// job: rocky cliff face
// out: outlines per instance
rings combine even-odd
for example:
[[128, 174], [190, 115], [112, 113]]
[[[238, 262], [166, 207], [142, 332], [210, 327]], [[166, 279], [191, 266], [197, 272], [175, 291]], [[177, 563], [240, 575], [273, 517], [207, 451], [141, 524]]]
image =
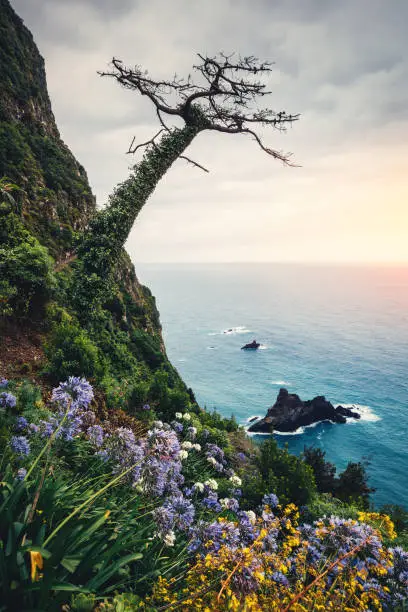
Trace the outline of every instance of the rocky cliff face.
[[322, 421], [331, 421], [335, 423], [346, 423], [346, 417], [360, 418], [360, 414], [342, 406], [335, 407], [323, 396], [318, 396], [311, 400], [302, 401], [297, 394], [289, 394], [286, 388], [281, 388], [276, 401], [274, 405], [269, 409], [265, 418], [258, 421], [249, 427], [250, 432], [270, 433], [274, 430], [282, 432], [291, 432], [303, 426], [307, 426]]
[[[55, 260], [55, 276], [69, 278], [71, 262], [75, 261], [75, 235], [85, 228], [96, 209], [95, 199], [91, 191], [85, 170], [77, 161], [60, 137], [48, 96], [44, 63], [31, 34], [6, 0], [0, 0], [0, 178], [6, 177], [19, 187], [20, 191], [14, 193], [19, 208], [18, 214], [26, 229], [47, 249]], [[92, 338], [107, 363], [107, 369], [118, 381], [125, 370], [128, 377], [141, 368], [149, 378], [152, 368], [165, 366], [175, 381], [182, 384], [166, 357], [162, 339], [160, 322], [154, 298], [149, 290], [138, 282], [134, 268], [127, 254], [124, 250], [115, 274], [117, 291], [105, 306], [105, 330], [101, 330], [99, 336]], [[10, 348], [10, 360], [14, 360], [19, 351], [29, 359], [32, 327], [32, 321], [20, 320], [16, 323], [3, 320], [0, 330], [0, 346]], [[54, 322], [49, 319], [41, 322], [41, 338], [35, 337], [36, 348], [34, 352], [37, 360], [42, 360], [39, 345]], [[59, 288], [53, 298], [60, 308], [69, 310], [70, 306], [63, 294], [64, 282], [57, 279]], [[5, 353], [3, 349], [0, 364], [5, 369]], [[119, 355], [111, 356], [116, 350]]]
[[0, 100], [0, 177], [6, 176], [21, 188], [20, 200], [25, 224], [42, 243], [46, 245], [53, 257], [60, 258], [71, 249], [74, 232], [84, 228], [95, 209], [95, 199], [92, 194], [84, 168], [79, 164], [61, 139], [52, 111], [47, 89], [44, 62], [29, 31], [13, 10], [7, 0], [0, 0], [0, 73], [1, 77]]

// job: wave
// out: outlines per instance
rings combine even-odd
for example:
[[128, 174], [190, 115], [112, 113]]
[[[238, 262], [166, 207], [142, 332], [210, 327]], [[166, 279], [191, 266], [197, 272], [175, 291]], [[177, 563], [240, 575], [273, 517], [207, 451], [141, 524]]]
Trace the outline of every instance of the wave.
[[252, 331], [245, 326], [235, 326], [237, 327], [233, 327], [217, 332], [210, 332], [208, 335], [212, 336], [217, 335], [224, 335], [245, 334], [252, 333]]
[[261, 344], [258, 348], [258, 350], [267, 350], [269, 347], [266, 345]]
[[270, 384], [278, 386], [290, 386], [291, 384], [290, 382], [283, 380], [278, 380], [274, 381], [270, 381]]
[[360, 419], [355, 419], [352, 417], [348, 417], [347, 420], [348, 423], [355, 423], [359, 421], [373, 422], [377, 422], [381, 420], [381, 417], [374, 413], [374, 412], [370, 406], [362, 405], [358, 404], [340, 403], [342, 404], [336, 404], [336, 406], [343, 406], [344, 408], [348, 408], [353, 410], [360, 414]]

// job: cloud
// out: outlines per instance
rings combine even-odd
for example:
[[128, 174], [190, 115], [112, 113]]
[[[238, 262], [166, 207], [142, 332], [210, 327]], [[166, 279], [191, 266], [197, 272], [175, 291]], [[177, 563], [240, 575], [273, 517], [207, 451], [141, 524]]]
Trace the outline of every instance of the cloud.
[[[106, 200], [114, 185], [125, 178], [133, 161], [125, 152], [133, 135], [141, 141], [156, 131], [156, 118], [148, 103], [130, 92], [121, 90], [112, 80], [99, 78], [96, 71], [105, 69], [113, 55], [129, 64], [138, 63], [159, 77], [189, 73], [197, 51], [212, 54], [221, 49], [276, 61], [271, 80], [271, 107], [301, 114], [301, 120], [284, 134], [264, 131], [265, 142], [278, 149], [293, 151], [302, 168], [290, 170], [263, 155], [250, 139], [214, 134], [200, 134], [188, 153], [212, 171], [207, 176], [179, 161], [160, 184], [134, 228], [128, 246], [135, 260], [242, 260], [243, 256], [253, 259], [326, 260], [332, 258], [377, 259], [408, 258], [408, 253], [400, 229], [407, 221], [400, 199], [406, 197], [405, 178], [400, 159], [406, 159], [408, 128], [408, 58], [406, 54], [408, 4], [403, 0], [324, 1], [314, 0], [208, 0], [204, 4], [187, 0], [149, 0], [10, 0], [33, 33], [46, 62], [49, 88], [55, 114], [64, 139], [86, 168], [100, 205]], [[389, 240], [383, 253], [378, 251], [379, 226], [383, 223], [396, 238]], [[351, 235], [362, 235], [360, 242], [353, 240], [344, 253], [346, 227]], [[390, 206], [399, 217], [393, 225], [385, 221]], [[389, 184], [388, 166], [400, 169]], [[348, 205], [350, 201], [365, 214], [354, 214]]]

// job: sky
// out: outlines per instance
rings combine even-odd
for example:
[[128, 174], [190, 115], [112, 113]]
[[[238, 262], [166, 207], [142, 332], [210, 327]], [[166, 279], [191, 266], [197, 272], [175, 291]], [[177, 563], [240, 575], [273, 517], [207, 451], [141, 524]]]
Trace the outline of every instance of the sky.
[[208, 262], [257, 261], [337, 263], [408, 263], [408, 1], [400, 0], [192, 0], [11, 0], [12, 5], [32, 32], [46, 64], [49, 93], [62, 138], [85, 167], [99, 206], [103, 206], [116, 184], [128, 176], [130, 166], [139, 160], [126, 154], [131, 138], [143, 143], [159, 130], [153, 107], [134, 92], [124, 90], [111, 79], [98, 77], [97, 70], [106, 70], [113, 55], [128, 65], [138, 64], [159, 78], [190, 74], [198, 52], [214, 56], [219, 50], [255, 56], [276, 63], [267, 83], [272, 91], [268, 105], [274, 109], [302, 115], [284, 134], [272, 129], [260, 131], [267, 145], [292, 154], [297, 168], [287, 167], [263, 153], [250, 138], [211, 132], [200, 133], [186, 153], [211, 171], [207, 174], [179, 159], [167, 173], [137, 219], [126, 246], [134, 262]]

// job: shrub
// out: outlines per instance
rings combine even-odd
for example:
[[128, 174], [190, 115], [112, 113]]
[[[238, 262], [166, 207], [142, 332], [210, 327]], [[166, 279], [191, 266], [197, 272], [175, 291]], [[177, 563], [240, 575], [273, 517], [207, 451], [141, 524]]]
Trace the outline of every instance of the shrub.
[[0, 275], [2, 282], [0, 289], [0, 299], [4, 314], [12, 314], [18, 317], [29, 316], [41, 316], [45, 305], [56, 285], [55, 277], [53, 271], [53, 260], [49, 255], [47, 249], [39, 243], [37, 239], [24, 230], [14, 214], [10, 214], [11, 219], [4, 219], [7, 229], [2, 231], [4, 241], [0, 253]]
[[106, 365], [97, 346], [92, 341], [86, 332], [76, 324], [64, 321], [56, 325], [46, 346], [45, 351], [48, 358], [47, 372], [54, 381], [62, 380], [71, 375], [78, 376], [83, 376], [94, 379], [100, 380], [103, 376], [106, 369]]

